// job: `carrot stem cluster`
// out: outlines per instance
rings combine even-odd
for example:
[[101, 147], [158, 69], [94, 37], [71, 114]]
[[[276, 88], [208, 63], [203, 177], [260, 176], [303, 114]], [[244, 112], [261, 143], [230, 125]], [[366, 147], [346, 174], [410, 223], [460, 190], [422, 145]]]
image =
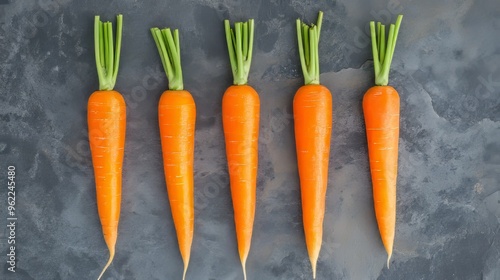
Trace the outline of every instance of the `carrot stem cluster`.
[[379, 22], [375, 24], [374, 20], [370, 22], [370, 26], [373, 56], [375, 76], [375, 85], [384, 86], [388, 85], [390, 68], [395, 48], [399, 30], [403, 15], [399, 15], [396, 20], [396, 24], [390, 24], [389, 32], [386, 44], [386, 30], [385, 26]]
[[99, 90], [112, 90], [115, 85], [119, 66], [122, 32], [122, 28], [123, 16], [118, 14], [117, 18], [116, 41], [116, 45], [113, 47], [113, 30], [111, 22], [101, 22], [99, 16], [95, 16], [94, 32], [95, 54], [96, 64], [99, 81]]
[[178, 29], [176, 29], [172, 32], [170, 28], [161, 29], [157, 28], [151, 28], [151, 32], [152, 34], [159, 52], [164, 69], [169, 82], [169, 90], [183, 90], [183, 80], [181, 64], [180, 48], [179, 35]]
[[247, 84], [249, 71], [251, 63], [253, 46], [254, 30], [254, 19], [250, 19], [246, 22], [236, 22], [234, 25], [234, 29], [231, 28], [229, 20], [224, 20], [225, 27], [225, 31], [233, 77], [235, 85], [243, 85]]
[[308, 25], [304, 23], [299, 19], [296, 20], [298, 43], [299, 53], [304, 79], [304, 83], [307, 85], [312, 84], [320, 84], [319, 58], [318, 49], [322, 20], [323, 16], [323, 12], [320, 11], [318, 17], [316, 26], [315, 24]]

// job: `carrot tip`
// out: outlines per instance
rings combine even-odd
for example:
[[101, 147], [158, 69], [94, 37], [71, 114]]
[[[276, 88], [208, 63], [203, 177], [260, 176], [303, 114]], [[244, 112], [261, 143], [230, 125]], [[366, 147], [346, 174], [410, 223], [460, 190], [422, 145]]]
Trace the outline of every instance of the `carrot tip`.
[[311, 261], [312, 266], [313, 278], [314, 279], [316, 279], [316, 262], [313, 262]]
[[387, 263], [387, 267], [389, 270], [390, 266], [390, 261], [392, 254], [391, 252], [390, 254], [388, 254]]
[[103, 275], [107, 269], [111, 264], [114, 258], [115, 253], [114, 250], [110, 250], [110, 255], [109, 259], [107, 263], [101, 272], [97, 280], [100, 280]]
[[185, 262], [184, 266], [183, 277], [182, 279], [185, 280], [186, 275], [188, 267], [188, 262]]
[[187, 267], [185, 267], [183, 273], [183, 278], [181, 279], [185, 280], [187, 269]]
[[242, 261], [241, 264], [242, 264], [242, 268], [244, 277], [244, 280], [248, 279], [247, 278], [246, 271], [246, 261]]

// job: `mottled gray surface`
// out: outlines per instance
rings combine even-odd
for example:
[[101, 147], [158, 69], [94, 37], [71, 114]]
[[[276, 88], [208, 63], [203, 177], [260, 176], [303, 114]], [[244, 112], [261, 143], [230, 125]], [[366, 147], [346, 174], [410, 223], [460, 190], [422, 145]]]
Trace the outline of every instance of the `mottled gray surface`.
[[[95, 192], [86, 133], [86, 100], [98, 85], [93, 56], [93, 15], [99, 14], [105, 19], [113, 19], [116, 13], [124, 13], [122, 62], [116, 88], [123, 93], [128, 105], [128, 116], [122, 209], [116, 258], [104, 279], [181, 279], [182, 270], [163, 177], [156, 106], [161, 92], [168, 87], [148, 27], [168, 26], [180, 29], [185, 85], [192, 93], [198, 106], [195, 161], [196, 205], [195, 233], [188, 279], [243, 279], [237, 253], [221, 125], [221, 100], [224, 90], [232, 82], [222, 25], [222, 19], [241, 20], [251, 17], [256, 19], [255, 53], [249, 81], [260, 93], [262, 103], [257, 210], [252, 248], [247, 264], [249, 279], [312, 279], [301, 224], [300, 199], [291, 113], [292, 97], [302, 81], [297, 53], [294, 20], [299, 17], [313, 22], [319, 9], [325, 12], [320, 51], [322, 82], [332, 91], [334, 102], [334, 124], [324, 241], [318, 265], [318, 279], [500, 279], [500, 6], [497, 0], [413, 1], [327, 1], [322, 2], [297, 0], [225, 1], [199, 0], [175, 1], [69, 1], [0, 0], [0, 211], [2, 279], [96, 279], [108, 256], [96, 211]], [[379, 238], [373, 211], [364, 128], [360, 103], [363, 94], [374, 82], [367, 27], [369, 19], [394, 20], [398, 12], [405, 14], [389, 81], [401, 94], [401, 122], [397, 225], [394, 256], [389, 270], [384, 266], [386, 255]], [[6, 171], [9, 164], [17, 167], [17, 241], [18, 269], [15, 275], [6, 271]]]

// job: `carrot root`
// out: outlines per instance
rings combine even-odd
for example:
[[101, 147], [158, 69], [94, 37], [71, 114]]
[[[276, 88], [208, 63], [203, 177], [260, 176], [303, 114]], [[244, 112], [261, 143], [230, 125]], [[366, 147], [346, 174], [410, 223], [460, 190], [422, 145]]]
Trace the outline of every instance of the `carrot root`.
[[393, 249], [396, 220], [397, 167], [398, 152], [400, 99], [396, 90], [389, 86], [376, 86], [369, 89], [363, 98], [363, 109], [367, 134], [368, 152], [373, 193], [375, 215], [379, 230], [381, 240], [388, 256], [387, 261], [388, 268]]
[[387, 265], [388, 270], [390, 267], [390, 260], [392, 256], [392, 252], [390, 252], [389, 254], [388, 252]]
[[244, 278], [244, 280], [248, 279], [247, 278], [246, 271], [246, 259], [244, 262], [243, 260], [241, 261], [242, 267]]
[[189, 261], [185, 262], [184, 261], [184, 265], [183, 278], [181, 279], [185, 280], [186, 275], [189, 263]]
[[115, 248], [109, 248], [110, 255], [109, 259], [107, 263], [101, 272], [97, 280], [100, 280], [103, 275], [111, 264], [114, 258], [115, 254]]
[[313, 275], [313, 279], [316, 279], [316, 271], [317, 261], [313, 260], [311, 260], [312, 269]]

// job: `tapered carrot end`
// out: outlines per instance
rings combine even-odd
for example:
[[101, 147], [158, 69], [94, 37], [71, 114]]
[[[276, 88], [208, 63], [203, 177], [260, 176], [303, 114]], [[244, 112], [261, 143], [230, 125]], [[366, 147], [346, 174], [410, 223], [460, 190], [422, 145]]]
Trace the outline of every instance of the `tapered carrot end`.
[[244, 280], [248, 279], [247, 278], [246, 273], [246, 260], [243, 260], [241, 261], [242, 267], [244, 278]]
[[313, 265], [312, 263], [313, 280], [314, 279], [316, 279], [316, 263], [315, 261]]
[[107, 269], [111, 264], [114, 258], [115, 254], [115, 250], [117, 238], [117, 225], [115, 226], [103, 226], [103, 233], [104, 239], [109, 251], [110, 256], [108, 261], [106, 265], [103, 269], [101, 273], [98, 278], [98, 280], [101, 278]]
[[114, 258], [115, 252], [114, 248], [110, 248], [110, 255], [109, 259], [107, 263], [101, 272], [97, 280], [100, 280], [103, 275], [107, 269], [111, 264]]
[[317, 262], [317, 258], [311, 257], [310, 256], [310, 261], [312, 269], [313, 277], [313, 279], [316, 279], [316, 270]]
[[392, 254], [392, 252], [390, 252], [389, 254], [388, 252], [387, 265], [388, 270], [390, 266], [390, 261]]
[[184, 265], [183, 278], [181, 279], [185, 280], [187, 269], [188, 269], [189, 261], [185, 262], [184, 261]]

